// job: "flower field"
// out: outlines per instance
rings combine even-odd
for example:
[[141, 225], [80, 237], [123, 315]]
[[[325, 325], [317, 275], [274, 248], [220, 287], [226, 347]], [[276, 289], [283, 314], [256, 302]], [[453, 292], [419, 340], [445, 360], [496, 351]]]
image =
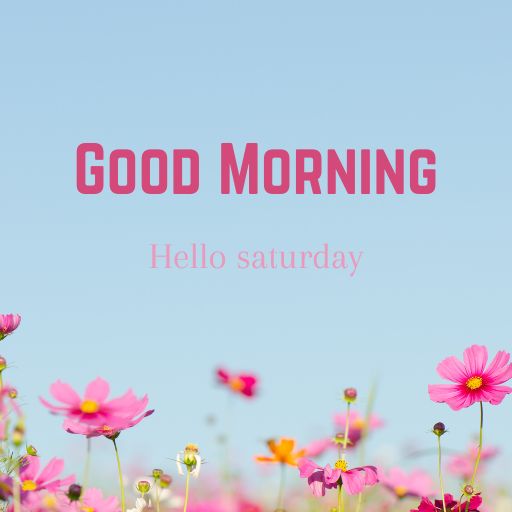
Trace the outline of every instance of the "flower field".
[[[466, 452], [454, 453], [445, 450], [445, 436], [458, 435], [436, 417], [429, 428], [436, 463], [430, 470], [382, 466], [373, 461], [366, 440], [387, 421], [375, 409], [373, 399], [360, 403], [357, 387], [346, 387], [341, 394], [333, 420], [332, 436], [301, 443], [282, 432], [282, 437], [268, 440], [249, 463], [267, 468], [275, 478], [275, 485], [263, 494], [252, 491], [251, 482], [239, 481], [229, 463], [229, 443], [224, 439], [225, 459], [201, 453], [201, 439], [193, 439], [185, 446], [176, 446], [166, 468], [141, 467], [141, 477], [134, 480], [128, 476], [123, 461], [124, 433], [158, 411], [158, 404], [152, 404], [148, 396], [129, 390], [120, 396], [110, 397], [110, 384], [102, 378], [93, 379], [82, 392], [59, 379], [42, 387], [46, 390], [39, 398], [40, 406], [56, 417], [55, 429], [62, 428], [62, 436], [73, 435], [83, 438], [83, 471], [80, 476], [69, 474], [64, 460], [51, 456], [51, 446], [31, 446], [24, 412], [18, 401], [18, 390], [24, 383], [9, 383], [9, 363], [0, 356], [0, 507], [10, 512], [34, 511], [97, 512], [181, 511], [186, 512], [319, 512], [512, 512], [512, 494], [489, 479], [486, 471], [500, 451], [485, 437], [485, 424], [493, 421], [493, 408], [506, 406], [506, 400], [512, 389], [507, 384], [512, 378], [512, 366], [509, 353], [503, 350], [491, 355], [485, 346], [473, 345], [464, 351], [462, 357], [442, 356], [436, 370], [443, 382], [425, 385], [424, 399], [439, 403], [439, 418], [447, 406], [455, 411], [473, 407], [478, 412], [477, 439], [468, 443]], [[260, 383], [256, 374], [234, 372], [224, 367], [212, 371], [212, 381], [233, 399], [257, 401]], [[112, 473], [110, 482], [101, 489], [90, 485], [90, 465], [94, 452], [91, 448], [98, 437], [106, 438], [111, 446], [111, 456], [117, 470]], [[10, 343], [21, 323], [20, 315], [0, 314], [0, 343]]]

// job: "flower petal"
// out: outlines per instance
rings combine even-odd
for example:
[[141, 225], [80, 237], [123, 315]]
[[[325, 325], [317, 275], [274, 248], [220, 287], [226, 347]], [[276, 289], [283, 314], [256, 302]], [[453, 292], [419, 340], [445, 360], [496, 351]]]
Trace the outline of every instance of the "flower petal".
[[445, 359], [440, 363], [438, 364], [437, 369], [438, 374], [443, 378], [453, 382], [460, 383], [465, 383], [470, 376], [466, 368], [460, 360], [453, 356], [452, 356]]
[[50, 392], [56, 400], [67, 405], [78, 407], [81, 401], [80, 397], [76, 391], [68, 384], [62, 382], [59, 380], [52, 384], [50, 388]]
[[464, 351], [464, 361], [470, 373], [470, 376], [477, 375], [481, 375], [484, 373], [488, 358], [488, 352], [486, 346], [473, 345]]
[[85, 395], [84, 396], [86, 400], [91, 400], [99, 404], [103, 403], [107, 398], [109, 394], [110, 390], [108, 382], [103, 379], [99, 377], [90, 383], [89, 383], [85, 391]]

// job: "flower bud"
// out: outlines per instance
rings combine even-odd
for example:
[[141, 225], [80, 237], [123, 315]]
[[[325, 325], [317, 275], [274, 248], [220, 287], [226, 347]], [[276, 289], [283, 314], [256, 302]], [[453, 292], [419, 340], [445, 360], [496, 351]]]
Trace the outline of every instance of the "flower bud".
[[194, 444], [189, 444], [185, 447], [183, 459], [183, 463], [188, 467], [190, 468], [194, 467], [197, 463], [197, 459], [196, 456], [199, 452], [198, 446]]
[[341, 445], [344, 444], [344, 433], [336, 433], [334, 438], [332, 439], [333, 443], [337, 445]]
[[140, 480], [137, 484], [137, 490], [143, 495], [144, 495], [150, 491], [151, 485], [148, 481], [144, 480]]
[[18, 393], [16, 389], [15, 388], [11, 388], [10, 390], [9, 388], [8, 394], [11, 399], [16, 399], [18, 395]]
[[37, 456], [38, 454], [37, 449], [32, 445], [28, 445], [26, 448], [26, 450], [27, 454], [33, 456]]
[[82, 492], [82, 486], [79, 486], [81, 485], [75, 483], [75, 484], [70, 485], [66, 494], [66, 495], [71, 502], [80, 500]]
[[445, 434], [446, 432], [446, 427], [444, 423], [440, 422], [439, 422], [434, 425], [432, 430], [435, 435], [439, 437]]
[[463, 489], [463, 493], [467, 496], [473, 496], [475, 491], [474, 492], [474, 488], [471, 485], [467, 484], [469, 485], [465, 485], [465, 486]]
[[0, 356], [0, 372], [2, 372], [7, 366], [7, 362], [4, 357]]
[[344, 400], [349, 403], [354, 403], [357, 398], [357, 391], [355, 388], [351, 387], [350, 388], [346, 388], [344, 391]]
[[11, 438], [11, 443], [17, 447], [23, 446], [25, 435], [25, 430], [23, 425], [22, 424], [18, 424], [13, 430]]
[[160, 478], [163, 474], [163, 470], [161, 469], [153, 469], [152, 473], [152, 477], [156, 480]]
[[160, 487], [164, 489], [169, 487], [170, 486], [172, 482], [172, 478], [170, 475], [166, 474], [162, 474], [159, 479], [159, 483]]

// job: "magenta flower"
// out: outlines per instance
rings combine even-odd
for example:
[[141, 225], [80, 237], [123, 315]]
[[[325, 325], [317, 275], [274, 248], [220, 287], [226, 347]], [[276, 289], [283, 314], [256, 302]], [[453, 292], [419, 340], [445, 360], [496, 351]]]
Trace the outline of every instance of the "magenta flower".
[[219, 383], [226, 386], [234, 393], [250, 398], [254, 397], [256, 393], [256, 387], [258, 383], [256, 375], [244, 373], [234, 374], [223, 368], [216, 369], [216, 375]]
[[454, 410], [459, 410], [470, 406], [477, 402], [488, 402], [494, 405], [500, 404], [508, 393], [512, 393], [512, 388], [501, 385], [512, 378], [512, 364], [509, 364], [510, 354], [504, 351], [499, 351], [488, 367], [488, 352], [485, 346], [474, 345], [464, 351], [464, 363], [453, 356], [443, 360], [436, 369], [440, 376], [454, 383], [446, 385], [429, 385], [428, 389], [431, 401], [447, 403]]
[[54, 405], [40, 397], [41, 403], [53, 413], [66, 416], [63, 427], [69, 432], [78, 433], [90, 436], [101, 435], [100, 430], [107, 432], [117, 432], [133, 426], [154, 411], [144, 411], [148, 403], [147, 394], [139, 400], [130, 389], [120, 397], [107, 400], [110, 391], [109, 384], [101, 378], [97, 378], [88, 385], [82, 399], [72, 387], [60, 381], [55, 382], [51, 387], [50, 391], [54, 398], [63, 405]]
[[397, 467], [391, 469], [386, 473], [379, 473], [379, 480], [382, 485], [400, 499], [407, 497], [415, 497], [432, 496], [435, 492], [433, 482], [429, 474], [421, 470], [416, 470], [408, 473]]
[[349, 470], [346, 461], [342, 460], [336, 461], [334, 469], [329, 465], [322, 467], [318, 465], [312, 460], [304, 458], [298, 461], [298, 466], [301, 478], [307, 478], [310, 487], [314, 495], [318, 497], [325, 495], [326, 489], [332, 489], [341, 484], [344, 488], [346, 493], [350, 495], [360, 494], [366, 486], [370, 486], [375, 485], [378, 481], [377, 467], [369, 466], [357, 467]]
[[57, 478], [64, 469], [64, 460], [53, 457], [46, 466], [40, 472], [40, 459], [35, 456], [26, 455], [23, 459], [20, 471], [20, 478], [22, 495], [22, 499], [30, 499], [30, 493], [46, 490], [53, 493], [61, 490], [75, 481], [75, 477], [73, 475], [63, 479]]
[[[477, 495], [471, 497], [469, 504], [466, 502], [457, 502], [451, 494], [444, 494], [445, 500], [446, 510], [452, 512], [480, 512], [478, 510], [482, 503], [481, 497]], [[436, 500], [432, 503], [427, 497], [423, 497], [418, 508], [410, 511], [411, 512], [443, 512], [443, 499]]]
[[0, 314], [0, 341], [17, 329], [21, 321], [21, 316], [17, 314]]

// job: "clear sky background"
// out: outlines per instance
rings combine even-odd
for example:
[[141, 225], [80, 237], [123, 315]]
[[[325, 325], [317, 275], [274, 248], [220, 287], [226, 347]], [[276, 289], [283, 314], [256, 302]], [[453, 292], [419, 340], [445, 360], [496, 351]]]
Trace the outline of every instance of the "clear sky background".
[[[213, 463], [217, 453], [205, 416], [225, 413], [226, 395], [212, 384], [215, 365], [255, 371], [262, 379], [259, 399], [235, 405], [233, 442], [246, 474], [255, 473], [250, 457], [262, 449], [262, 440], [275, 435], [296, 436], [302, 443], [330, 431], [330, 418], [346, 385], [359, 387], [363, 405], [373, 378], [380, 378], [376, 411], [387, 420], [387, 428], [374, 436], [369, 457], [402, 463], [400, 447], [412, 441], [419, 449], [434, 446], [427, 430], [440, 419], [452, 430], [446, 446], [462, 449], [477, 429], [477, 408], [456, 413], [427, 399], [427, 383], [440, 382], [434, 368], [441, 359], [475, 343], [511, 350], [510, 288], [512, 283], [510, 131], [512, 76], [509, 2], [326, 2], [144, 1], [11, 2], [0, 11], [2, 53], [0, 165], [2, 228], [0, 310], [24, 315], [18, 334], [2, 343], [1, 351], [14, 366], [8, 376], [17, 385], [28, 415], [30, 439], [45, 456], [62, 455], [77, 461], [82, 448], [36, 400], [58, 377], [80, 388], [99, 374], [110, 381], [116, 394], [131, 386], [140, 394], [147, 392], [157, 413], [121, 439], [126, 462], [143, 454], [149, 467], [162, 466], [187, 442], [196, 441]], [[225, 140], [240, 144], [253, 140], [265, 148], [337, 148], [433, 148], [437, 155], [437, 190], [432, 196], [220, 196], [219, 147]], [[201, 189], [195, 196], [79, 195], [75, 185], [75, 149], [84, 141], [100, 141], [106, 150], [193, 147], [201, 155]], [[341, 250], [364, 250], [363, 260], [354, 279], [335, 271], [156, 271], [149, 269], [149, 243], [187, 245], [202, 241], [231, 255], [240, 248], [317, 249], [324, 241]], [[509, 437], [512, 403], [511, 397], [500, 407], [489, 408], [485, 437], [505, 450], [498, 467], [511, 471]], [[434, 470], [434, 457], [426, 457], [416, 462]]]

